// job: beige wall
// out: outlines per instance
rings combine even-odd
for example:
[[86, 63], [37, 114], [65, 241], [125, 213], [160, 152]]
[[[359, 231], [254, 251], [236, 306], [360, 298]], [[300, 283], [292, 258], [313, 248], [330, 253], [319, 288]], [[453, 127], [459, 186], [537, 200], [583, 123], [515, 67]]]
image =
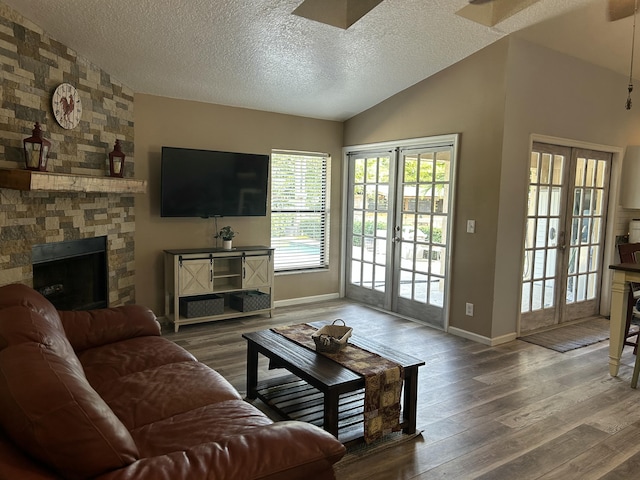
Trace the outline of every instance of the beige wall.
[[[640, 143], [640, 106], [627, 112], [624, 108], [627, 80], [622, 76], [514, 38], [505, 38], [444, 71], [398, 94], [345, 123], [345, 145], [351, 145], [452, 133], [461, 133], [453, 238], [449, 325], [487, 339], [508, 338], [516, 333], [519, 314], [520, 282], [529, 150], [532, 134], [539, 134], [618, 148]], [[476, 234], [465, 233], [467, 219], [476, 219]], [[474, 303], [474, 317], [465, 316], [465, 302]], [[616, 234], [624, 233], [618, 224]]]
[[[339, 288], [339, 270], [340, 246], [339, 235], [341, 195], [341, 171], [342, 123], [304, 118], [266, 112], [138, 94], [135, 98], [136, 144], [136, 178], [148, 180], [148, 195], [136, 197], [136, 296], [138, 303], [147, 305], [160, 315], [164, 312], [163, 285], [163, 262], [162, 253], [164, 249], [214, 247], [214, 219], [200, 219], [160, 218], [159, 206], [160, 155], [162, 146], [170, 146], [264, 154], [268, 154], [274, 149], [326, 152], [332, 156], [331, 173], [332, 177], [329, 270], [325, 272], [277, 276], [275, 282], [275, 300], [279, 300], [337, 293]], [[234, 245], [270, 245], [270, 217], [225, 218], [218, 219], [218, 227], [230, 225], [240, 233], [234, 240]]]

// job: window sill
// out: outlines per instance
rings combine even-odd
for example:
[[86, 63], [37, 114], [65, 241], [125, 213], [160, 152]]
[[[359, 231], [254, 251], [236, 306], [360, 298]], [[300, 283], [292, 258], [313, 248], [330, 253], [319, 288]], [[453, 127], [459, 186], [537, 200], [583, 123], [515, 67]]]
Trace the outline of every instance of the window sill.
[[276, 276], [283, 276], [300, 274], [319, 273], [328, 272], [330, 268], [326, 267], [321, 268], [312, 268], [296, 270], [275, 271], [274, 274]]

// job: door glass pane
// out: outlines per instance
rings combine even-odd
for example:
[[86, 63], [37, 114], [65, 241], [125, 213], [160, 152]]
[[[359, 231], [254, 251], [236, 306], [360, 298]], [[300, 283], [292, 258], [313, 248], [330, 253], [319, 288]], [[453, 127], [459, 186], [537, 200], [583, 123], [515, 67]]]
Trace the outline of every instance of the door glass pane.
[[529, 218], [526, 223], [525, 246], [525, 248], [529, 248], [533, 247], [535, 239], [535, 234], [536, 230], [535, 228], [536, 222], [535, 218]]
[[411, 299], [413, 295], [413, 277], [412, 272], [405, 270], [400, 270], [400, 278], [399, 297], [407, 299]]
[[569, 249], [569, 255], [568, 271], [569, 275], [573, 275], [577, 272], [578, 252], [578, 248], [573, 247]]
[[544, 281], [534, 281], [533, 284], [532, 310], [540, 310], [542, 307], [542, 303], [544, 288]]
[[586, 163], [585, 186], [594, 186], [595, 184], [596, 166], [597, 162], [593, 159], [589, 159]]
[[544, 277], [545, 263], [545, 251], [539, 249], [535, 250], [534, 257], [534, 278], [539, 279]]
[[447, 232], [448, 232], [448, 217], [444, 216], [433, 216], [432, 222], [433, 228], [431, 234], [431, 242], [436, 244], [443, 245], [445, 244]]
[[429, 153], [420, 155], [419, 170], [419, 179], [421, 183], [430, 183], [434, 181], [434, 177], [433, 175], [434, 171], [434, 167], [433, 162], [434, 157], [432, 153]]
[[604, 199], [603, 194], [603, 190], [599, 189], [598, 190], [594, 190], [594, 197], [595, 197], [593, 209], [593, 214], [596, 215], [602, 215], [603, 213], [603, 201]]
[[564, 156], [560, 155], [554, 155], [553, 162], [553, 173], [552, 184], [560, 186], [562, 185], [562, 181], [564, 165]]
[[557, 247], [558, 243], [558, 239], [560, 228], [559, 222], [559, 218], [549, 218], [548, 245], [550, 247]]
[[540, 155], [538, 152], [532, 151], [530, 161], [530, 171], [529, 176], [531, 184], [535, 184], [540, 183], [538, 174], [539, 172], [539, 167]]
[[607, 162], [605, 161], [598, 161], [597, 169], [596, 180], [595, 186], [600, 189], [603, 189], [605, 186], [606, 170]]
[[428, 304], [442, 308], [444, 305], [444, 278], [439, 278], [433, 277], [428, 283], [429, 288], [428, 299]]
[[555, 288], [555, 282], [552, 278], [545, 281], [544, 302], [544, 307], [547, 308], [554, 306]]
[[[357, 259], [358, 260], [363, 258], [363, 251], [362, 238], [364, 237], [352, 236], [352, 253], [353, 259]], [[365, 241], [366, 241], [371, 239], [365, 239]]]
[[600, 243], [602, 228], [601, 219], [596, 217], [592, 219], [592, 224], [593, 226], [591, 235], [591, 239], [592, 243], [596, 243], [598, 244]]
[[584, 301], [586, 298], [586, 282], [587, 276], [585, 275], [580, 275], [576, 278], [578, 279], [577, 286], [576, 302], [577, 301]]
[[539, 189], [538, 212], [536, 213], [540, 216], [548, 215], [549, 210], [549, 195], [550, 189], [546, 186], [540, 186]]
[[540, 184], [549, 184], [551, 176], [550, 174], [551, 162], [551, 155], [545, 152], [542, 156], [542, 160], [540, 166]]
[[592, 298], [596, 298], [598, 291], [598, 275], [597, 273], [593, 273], [588, 275], [588, 285], [587, 298], [591, 299]]
[[532, 279], [533, 267], [533, 251], [530, 250], [525, 252], [524, 259], [523, 264], [524, 262], [523, 269], [523, 279], [528, 281]]
[[[436, 182], [449, 182], [450, 170], [450, 163], [449, 159], [443, 159], [439, 156], [436, 162]], [[449, 154], [447, 151], [447, 157]]]
[[366, 164], [365, 181], [369, 183], [377, 181], [378, 171], [378, 158], [370, 158], [366, 160]]
[[573, 215], [577, 216], [581, 214], [582, 208], [582, 204], [583, 192], [581, 188], [577, 188], [574, 190], [573, 209]]
[[547, 277], [555, 277], [556, 264], [557, 258], [557, 249], [550, 249], [547, 254], [546, 273]]
[[571, 229], [570, 244], [572, 245], [576, 245], [579, 243], [581, 228], [581, 222], [579, 218], [574, 218], [571, 222]]
[[550, 208], [549, 211], [550, 215], [556, 216], [560, 215], [561, 197], [561, 187], [552, 187], [551, 190]]
[[585, 158], [577, 158], [577, 162], [575, 172], [575, 186], [579, 187], [584, 185], [585, 167], [585, 162], [586, 164]]
[[539, 218], [537, 224], [536, 243], [536, 247], [542, 247], [546, 246], [547, 238], [548, 237], [547, 233], [547, 229], [548, 219], [546, 218]]
[[351, 280], [350, 278], [351, 283], [358, 285], [361, 285], [361, 275], [360, 266], [361, 266], [360, 262], [354, 261], [352, 262], [351, 263]]
[[530, 311], [531, 309], [530, 296], [531, 288], [531, 284], [528, 282], [526, 282], [522, 284], [522, 292], [521, 311]]
[[600, 265], [600, 247], [596, 245], [590, 247], [590, 253], [588, 271], [590, 272], [594, 272], [598, 270]]
[[528, 207], [528, 215], [530, 216], [535, 215], [537, 208], [537, 201], [538, 187], [534, 185], [529, 186]]
[[405, 155], [403, 163], [404, 173], [404, 183], [411, 183], [417, 181], [417, 177], [418, 157], [415, 155]]

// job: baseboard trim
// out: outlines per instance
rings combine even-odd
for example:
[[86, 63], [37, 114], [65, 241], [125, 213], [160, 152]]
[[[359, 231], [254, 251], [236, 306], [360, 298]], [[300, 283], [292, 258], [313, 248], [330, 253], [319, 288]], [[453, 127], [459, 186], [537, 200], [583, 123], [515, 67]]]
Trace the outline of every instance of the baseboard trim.
[[497, 337], [491, 338], [480, 335], [464, 330], [454, 327], [449, 327], [447, 331], [448, 333], [468, 339], [486, 345], [490, 346], [494, 346], [510, 342], [518, 338], [515, 332]]
[[281, 307], [298, 305], [338, 299], [340, 297], [339, 293], [335, 293], [331, 294], [328, 294], [313, 296], [295, 298], [275, 301], [274, 303], [274, 307]]

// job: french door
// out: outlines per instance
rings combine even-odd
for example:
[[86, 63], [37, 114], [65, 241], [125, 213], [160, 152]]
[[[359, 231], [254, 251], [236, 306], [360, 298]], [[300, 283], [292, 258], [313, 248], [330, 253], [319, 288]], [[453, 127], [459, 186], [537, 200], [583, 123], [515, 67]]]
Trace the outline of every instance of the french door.
[[356, 300], [421, 320], [438, 327], [445, 328], [445, 311], [449, 271], [449, 256], [453, 171], [453, 143], [440, 145], [413, 147], [400, 147], [384, 151], [351, 152], [347, 155], [349, 189], [347, 207], [348, 211], [346, 269], [346, 296]]
[[605, 227], [612, 154], [604, 152], [538, 143], [534, 143], [530, 159], [528, 203], [524, 248], [520, 328], [521, 332], [599, 314], [600, 295], [602, 276]]

